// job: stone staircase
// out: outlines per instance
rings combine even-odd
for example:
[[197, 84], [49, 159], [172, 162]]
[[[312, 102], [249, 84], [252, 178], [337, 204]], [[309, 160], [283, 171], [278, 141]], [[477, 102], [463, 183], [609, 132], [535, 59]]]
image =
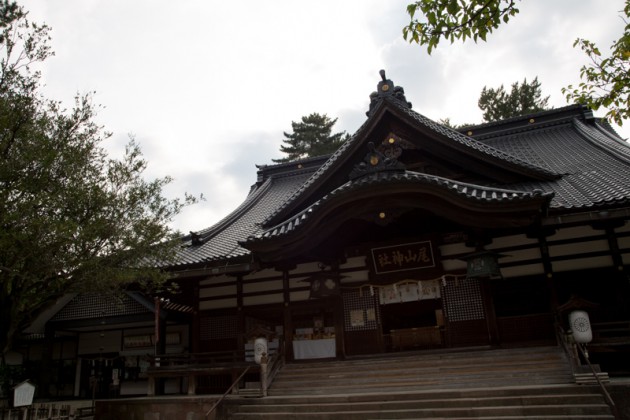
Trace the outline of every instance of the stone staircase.
[[555, 346], [516, 349], [484, 350], [471, 350], [445, 353], [413, 353], [402, 355], [364, 358], [352, 360], [287, 364], [275, 379], [266, 398], [241, 398], [232, 396], [225, 400], [221, 418], [234, 420], [261, 419], [365, 420], [370, 419], [513, 419], [517, 418], [556, 419], [614, 419], [597, 387], [575, 384], [569, 364], [561, 350]]

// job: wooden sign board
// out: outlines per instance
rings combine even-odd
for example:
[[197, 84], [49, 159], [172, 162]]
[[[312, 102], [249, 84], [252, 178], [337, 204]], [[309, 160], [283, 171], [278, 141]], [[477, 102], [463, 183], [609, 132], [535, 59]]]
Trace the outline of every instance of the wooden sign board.
[[376, 279], [381, 278], [392, 278], [400, 275], [407, 276], [413, 272], [433, 272], [437, 267], [433, 244], [430, 240], [416, 242], [377, 247], [371, 248], [369, 254], [370, 262], [370, 267], [372, 274]]
[[27, 381], [25, 381], [13, 387], [13, 403], [12, 405], [14, 408], [28, 406], [32, 405], [36, 386]]

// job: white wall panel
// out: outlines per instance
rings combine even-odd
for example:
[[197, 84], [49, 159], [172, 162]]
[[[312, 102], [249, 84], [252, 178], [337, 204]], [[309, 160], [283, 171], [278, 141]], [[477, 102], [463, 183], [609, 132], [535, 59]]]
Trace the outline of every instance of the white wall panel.
[[199, 309], [202, 310], [225, 309], [226, 308], [235, 308], [237, 304], [236, 298], [229, 298], [231, 299], [226, 299], [206, 301], [200, 301], [199, 305]]
[[541, 254], [539, 248], [535, 247], [536, 248], [514, 251], [510, 251], [504, 254], [500, 254], [505, 256], [499, 258], [499, 264], [530, 260], [541, 259]]
[[602, 231], [596, 230], [589, 226], [578, 226], [576, 227], [565, 228], [557, 230], [555, 234], [547, 237], [547, 241], [553, 241], [578, 238], [589, 236], [601, 235]]
[[250, 280], [267, 278], [272, 277], [277, 277], [282, 275], [282, 272], [271, 269], [264, 269], [251, 274], [249, 274], [243, 277], [244, 280]]
[[252, 306], [268, 304], [279, 303], [283, 302], [283, 293], [277, 293], [275, 294], [271, 294], [246, 297], [243, 298], [243, 306]]
[[597, 240], [599, 241], [580, 242], [569, 244], [549, 246], [549, 251], [550, 257], [565, 256], [570, 256], [593, 252], [601, 251], [608, 252], [609, 250], [608, 240]]
[[200, 298], [236, 295], [237, 291], [236, 285], [229, 286], [213, 287], [200, 288], [199, 293]]
[[347, 260], [344, 264], [340, 265], [340, 268], [344, 269], [355, 268], [363, 268], [367, 266], [366, 256], [359, 256], [357, 257], [352, 257], [347, 259]]
[[295, 292], [291, 292], [290, 295], [290, 301], [292, 302], [296, 302], [309, 300], [310, 296], [310, 292], [308, 291], [299, 291]]
[[[296, 268], [296, 269], [290, 271], [290, 275], [294, 275], [302, 273], [316, 272], [321, 271], [321, 269], [318, 264], [318, 262], [310, 262], [312, 263], [299, 264]], [[330, 267], [326, 267], [327, 270]]]
[[213, 276], [199, 282], [199, 285], [203, 287], [203, 286], [207, 286], [215, 284], [226, 283], [234, 282], [236, 278], [229, 276], [225, 275], [221, 275], [219, 276]]
[[572, 271], [575, 270], [608, 267], [612, 267], [612, 258], [608, 256], [604, 256], [602, 257], [583, 258], [579, 259], [558, 261], [552, 262], [552, 268], [554, 272]]
[[531, 264], [519, 266], [502, 268], [501, 269], [502, 276], [505, 278], [510, 278], [515, 277], [537, 275], [544, 275], [544, 268], [542, 263], [537, 264]]
[[368, 283], [369, 273], [367, 270], [362, 270], [360, 271], [356, 271], [343, 273], [344, 278], [341, 279], [341, 284], [344, 284], [361, 282]]
[[535, 238], [528, 238], [526, 235], [523, 234], [519, 235], [515, 235], [503, 237], [493, 238], [492, 243], [485, 248], [488, 249], [493, 249], [509, 247], [517, 245], [531, 244], [535, 245], [539, 241]]
[[466, 254], [474, 252], [474, 248], [468, 247], [463, 243], [453, 244], [443, 245], [439, 247], [439, 251], [442, 257], [451, 255]]
[[273, 291], [282, 290], [283, 286], [283, 280], [273, 280], [275, 281], [270, 281], [251, 283], [247, 283], [243, 284], [243, 293], [253, 293], [269, 291]]

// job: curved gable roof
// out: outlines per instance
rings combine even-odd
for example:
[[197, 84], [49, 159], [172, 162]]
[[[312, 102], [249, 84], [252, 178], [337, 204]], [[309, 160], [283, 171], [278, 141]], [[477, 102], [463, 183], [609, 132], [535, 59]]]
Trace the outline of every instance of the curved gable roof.
[[275, 225], [312, 204], [318, 197], [312, 198], [313, 191], [326, 179], [333, 176], [335, 170], [344, 162], [349, 160], [358, 153], [363, 154], [362, 148], [367, 144], [369, 134], [380, 122], [386, 113], [390, 113], [424, 133], [429, 133], [432, 137], [428, 141], [439, 143], [444, 149], [465, 155], [464, 159], [468, 158], [481, 162], [489, 167], [493, 166], [535, 180], [550, 180], [560, 177], [557, 173], [547, 168], [533, 164], [516, 156], [470, 137], [448, 127], [439, 124], [408, 108], [404, 102], [392, 97], [384, 97], [373, 108], [368, 119], [351, 138], [346, 141], [314, 174], [262, 223], [267, 227]]
[[271, 256], [280, 249], [284, 257], [302, 252], [302, 247], [311, 248], [316, 233], [328, 231], [332, 234], [347, 218], [361, 216], [366, 212], [387, 207], [387, 203], [397, 202], [400, 208], [400, 197], [415, 208], [429, 208], [444, 217], [467, 224], [472, 227], [505, 227], [528, 226], [541, 214], [540, 210], [548, 204], [553, 195], [537, 189], [532, 191], [521, 191], [487, 187], [466, 183], [459, 183], [442, 177], [414, 172], [383, 172], [375, 173], [350, 181], [326, 195], [303, 211], [275, 226], [251, 236], [240, 244], [259, 253], [269, 252], [269, 242], [277, 243], [271, 247]]

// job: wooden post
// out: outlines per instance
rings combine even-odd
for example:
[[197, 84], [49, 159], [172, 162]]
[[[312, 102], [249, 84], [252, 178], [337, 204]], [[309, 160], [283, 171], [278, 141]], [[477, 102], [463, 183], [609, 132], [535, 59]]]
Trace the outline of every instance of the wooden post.
[[147, 396], [155, 396], [155, 380], [154, 376], [150, 375], [148, 377]]
[[283, 270], [283, 317], [284, 349], [285, 357], [289, 360], [293, 360], [293, 349], [292, 345], [293, 337], [293, 326], [290, 305], [290, 293], [289, 274], [288, 270]]
[[267, 396], [268, 380], [268, 358], [267, 353], [263, 353], [261, 358], [260, 369], [260, 378], [262, 395], [265, 397]]
[[192, 374], [191, 373], [188, 377], [188, 389], [187, 394], [190, 395], [196, 395], [196, 375]]
[[489, 344], [496, 347], [500, 342], [498, 325], [494, 303], [490, 278], [485, 277], [479, 279], [480, 283], [483, 302], [484, 309], [486, 313], [486, 320], [488, 331]]

